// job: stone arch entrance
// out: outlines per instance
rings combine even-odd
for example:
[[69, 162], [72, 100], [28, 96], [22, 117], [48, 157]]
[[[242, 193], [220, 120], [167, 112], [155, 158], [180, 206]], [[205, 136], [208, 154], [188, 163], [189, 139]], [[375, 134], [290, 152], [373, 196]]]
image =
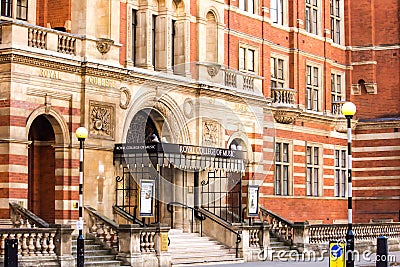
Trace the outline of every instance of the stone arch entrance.
[[[69, 206], [66, 206], [64, 199], [64, 184], [69, 183], [70, 179], [65, 179], [65, 176], [70, 176], [69, 171], [70, 165], [65, 160], [65, 152], [70, 151], [64, 144], [68, 144], [70, 139], [68, 127], [63, 118], [59, 113], [52, 109], [46, 111], [45, 107], [41, 107], [32, 112], [27, 121], [27, 138], [30, 142], [28, 153], [28, 209], [49, 223], [62, 222], [59, 220], [67, 220], [71, 218], [71, 213], [65, 213], [64, 210], [70, 210]], [[59, 201], [59, 205], [55, 206], [57, 201]], [[56, 191], [56, 187], [61, 188]]]
[[45, 115], [37, 116], [32, 123], [29, 132], [28, 137], [31, 142], [28, 153], [29, 160], [28, 179], [28, 209], [43, 219], [47, 222], [55, 222], [55, 138], [55, 134], [52, 125]]

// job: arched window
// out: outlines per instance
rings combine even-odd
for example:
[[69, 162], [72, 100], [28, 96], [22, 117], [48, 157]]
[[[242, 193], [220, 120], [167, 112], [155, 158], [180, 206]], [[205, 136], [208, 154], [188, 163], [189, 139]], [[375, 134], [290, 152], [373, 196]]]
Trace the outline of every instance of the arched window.
[[218, 56], [218, 40], [217, 23], [216, 18], [214, 13], [210, 11], [210, 12], [207, 13], [206, 18], [206, 61], [211, 62], [217, 62]]

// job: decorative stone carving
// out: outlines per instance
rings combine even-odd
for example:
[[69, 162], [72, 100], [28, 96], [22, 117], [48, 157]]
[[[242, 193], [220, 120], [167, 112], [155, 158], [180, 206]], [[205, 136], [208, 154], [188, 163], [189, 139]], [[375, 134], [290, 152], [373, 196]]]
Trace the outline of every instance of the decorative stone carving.
[[[341, 119], [336, 122], [335, 129], [336, 131], [342, 133], [346, 133], [347, 131], [347, 119], [343, 118], [344, 119]], [[351, 120], [351, 127], [353, 131], [356, 127], [358, 120]]]
[[291, 124], [294, 123], [298, 116], [300, 115], [301, 111], [292, 109], [291, 110], [287, 109], [281, 109], [283, 110], [278, 110], [274, 111], [274, 116], [275, 120], [279, 123], [287, 124]]
[[218, 146], [219, 138], [219, 124], [213, 121], [204, 121], [203, 124], [203, 146], [209, 146], [213, 147]]
[[220, 65], [211, 65], [207, 67], [207, 71], [210, 76], [213, 77], [218, 74], [219, 71], [221, 67]]
[[377, 94], [377, 84], [375, 83], [365, 83], [364, 86], [365, 84], [365, 88], [368, 94]]
[[360, 95], [361, 93], [361, 88], [360, 84], [352, 84], [351, 86], [352, 94], [355, 95]]
[[190, 119], [191, 118], [193, 117], [194, 111], [194, 107], [193, 100], [189, 98], [185, 99], [185, 100], [183, 104], [183, 111], [185, 116]]
[[99, 38], [96, 42], [96, 47], [99, 52], [103, 55], [109, 52], [111, 47], [114, 43], [114, 41], [110, 39], [104, 38]]
[[127, 109], [131, 101], [131, 94], [127, 87], [124, 87], [120, 88], [120, 90], [121, 95], [120, 98], [120, 108], [125, 109]]
[[49, 114], [51, 107], [52, 96], [47, 94], [46, 92], [45, 99], [45, 113], [48, 114]]
[[111, 104], [103, 103], [92, 101], [90, 101], [89, 108], [89, 135], [94, 138], [109, 139], [114, 140], [115, 111], [115, 107]]

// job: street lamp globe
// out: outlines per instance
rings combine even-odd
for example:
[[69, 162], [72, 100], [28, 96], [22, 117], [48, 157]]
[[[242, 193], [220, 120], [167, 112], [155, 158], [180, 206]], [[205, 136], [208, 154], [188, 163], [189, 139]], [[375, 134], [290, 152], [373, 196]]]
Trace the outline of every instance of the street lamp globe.
[[356, 106], [351, 102], [347, 102], [343, 104], [342, 109], [342, 114], [345, 116], [353, 116], [356, 112]]
[[84, 127], [79, 127], [80, 128], [77, 128], [76, 132], [75, 132], [76, 134], [76, 138], [77, 136], [78, 140], [82, 139], [86, 139], [88, 135], [88, 130]]

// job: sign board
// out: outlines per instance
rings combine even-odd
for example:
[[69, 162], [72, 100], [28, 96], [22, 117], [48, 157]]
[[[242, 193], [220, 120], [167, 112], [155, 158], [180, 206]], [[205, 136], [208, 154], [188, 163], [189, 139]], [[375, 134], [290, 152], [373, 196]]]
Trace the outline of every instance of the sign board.
[[168, 233], [160, 233], [160, 239], [161, 243], [160, 247], [161, 251], [168, 251], [168, 242], [169, 244], [168, 237]]
[[329, 247], [329, 267], [345, 267], [346, 265], [346, 249], [345, 242], [331, 241], [330, 240]]
[[257, 185], [250, 185], [248, 186], [247, 201], [247, 217], [258, 217], [259, 207], [259, 202], [258, 204], [259, 196], [259, 186]]
[[140, 191], [139, 200], [140, 216], [143, 217], [154, 217], [154, 201], [155, 181], [153, 180], [146, 180], [142, 179], [141, 181], [140, 179]]

